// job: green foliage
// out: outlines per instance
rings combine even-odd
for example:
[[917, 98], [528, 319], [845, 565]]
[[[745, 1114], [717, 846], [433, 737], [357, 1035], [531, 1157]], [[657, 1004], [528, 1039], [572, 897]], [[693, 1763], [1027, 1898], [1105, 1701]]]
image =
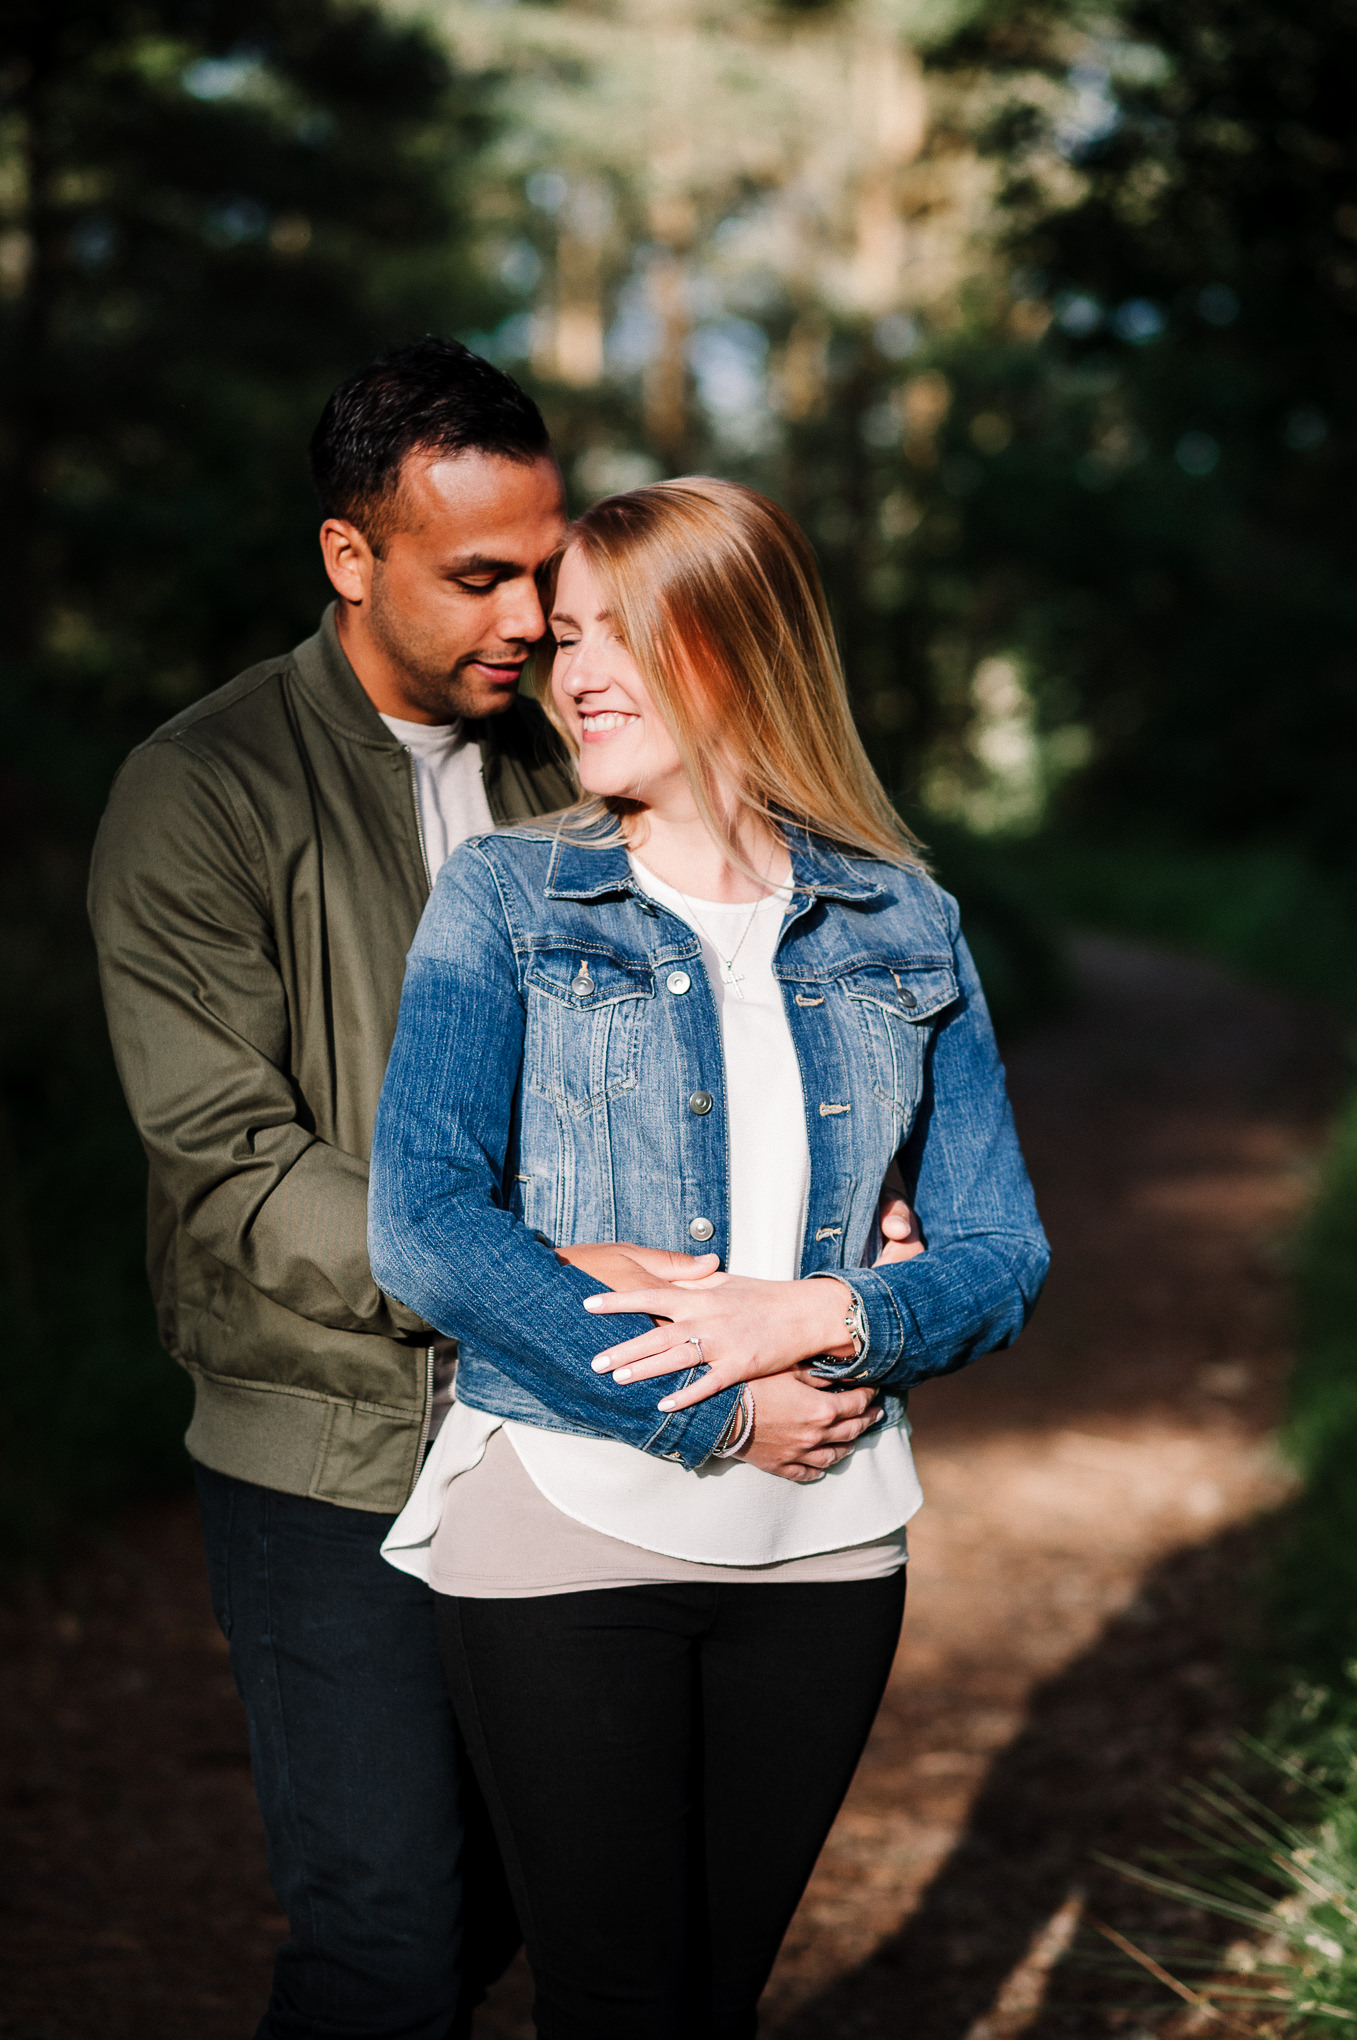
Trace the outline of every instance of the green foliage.
[[[1071, 785], [1071, 810], [1243, 841], [1289, 840], [1323, 862], [1353, 863], [1357, 829], [1345, 765], [1357, 719], [1356, 598], [1350, 569], [1357, 476], [1357, 412], [1351, 366], [1357, 339], [1357, 226], [1346, 80], [1357, 57], [1357, 13], [1343, 0], [1129, 0], [1082, 45], [1081, 69], [1094, 111], [1055, 136], [1079, 181], [1072, 200], [1055, 201], [1040, 164], [1050, 124], [1012, 119], [996, 129], [1025, 287], [1055, 312], [1035, 414], [1030, 375], [1008, 376], [997, 405], [1021, 420], [1008, 461], [1025, 463], [1025, 511], [1000, 501], [998, 482], [977, 492], [961, 562], [979, 555], [985, 526], [1001, 531], [1013, 581], [1008, 628], [1040, 650], [1044, 678], [1071, 696], [1094, 741], [1094, 767]], [[1063, 70], [1071, 51], [1068, 7], [1001, 9], [955, 53], [957, 62]]]
[[392, 25], [375, 7], [336, 0], [194, 0], [82, 0], [59, 9], [24, 0], [6, 14], [0, 128], [8, 258], [0, 310], [0, 365], [13, 400], [1, 454], [11, 587], [8, 658], [72, 712], [108, 714], [133, 732], [312, 626], [321, 590], [303, 449], [330, 387], [378, 344], [476, 310], [456, 205], [476, 126], [443, 56], [422, 33]]
[[1357, 1009], [1357, 889], [1347, 877], [1321, 871], [1290, 846], [1211, 848], [1140, 828], [1134, 835], [1056, 833], [1008, 846], [1008, 869], [1062, 922], [1106, 929], [1198, 951], [1243, 974], [1310, 996]]
[[1063, 943], [1047, 899], [995, 844], [944, 824], [920, 823], [933, 874], [957, 899], [965, 935], [979, 973], [996, 1030], [1001, 1037], [1015, 1035], [1060, 1008], [1069, 994]]
[[2, 725], [11, 772], [5, 841], [6, 909], [2, 925], [4, 1086], [0, 1096], [0, 1163], [5, 1183], [0, 1297], [7, 1328], [0, 1366], [0, 1552], [41, 1555], [71, 1522], [142, 1489], [185, 1477], [181, 1437], [188, 1412], [187, 1383], [158, 1347], [144, 1273], [145, 1162], [123, 1107], [104, 1028], [83, 912], [84, 839], [102, 789], [103, 749], [70, 729], [7, 718]]
[[[843, 639], [856, 708], [882, 776], [911, 800], [980, 824], [975, 792], [1008, 772], [1007, 824], [1037, 825], [1051, 795], [1067, 819], [1207, 842], [1287, 845], [1333, 869], [1357, 859], [1346, 763], [1357, 718], [1357, 593], [1351, 576], [1357, 427], [1350, 365], [1357, 336], [1357, 226], [1344, 81], [1357, 51], [1350, 0], [1132, 0], [1098, 11], [1078, 0], [988, 0], [940, 44], [917, 7], [893, 10], [906, 39], [925, 52], [931, 130], [918, 157], [871, 155], [871, 107], [843, 90], [839, 53], [885, 66], [881, 12], [840, 2], [836, 43], [811, 48], [816, 12], [790, 19], [784, 48], [714, 24], [674, 71], [702, 65], [703, 105], [657, 97], [674, 145], [661, 164], [619, 122], [653, 101], [646, 52], [681, 47], [682, 9], [619, 6], [615, 42], [601, 43], [590, 7], [504, 10], [500, 50], [521, 137], [493, 193], [536, 325], [520, 315], [490, 339], [519, 367], [529, 356], [580, 494], [597, 493], [632, 473], [712, 467], [739, 475], [784, 501], [815, 539]], [[986, 139], [1005, 208], [1007, 248], [965, 266], [955, 253], [968, 228], [956, 168]], [[851, 283], [871, 239], [864, 193], [889, 188], [910, 257], [891, 279]], [[553, 365], [540, 337], [564, 309], [595, 325], [601, 371]], [[981, 697], [985, 662], [1009, 660], [1031, 711], [997, 731]], [[823, 84], [820, 107], [799, 99], [798, 48]], [[952, 285], [939, 291], [934, 266], [949, 235]], [[826, 146], [831, 118], [846, 132], [843, 150]]]
[[1108, 1936], [1140, 1965], [1192, 1980], [1183, 1993], [1236, 2030], [1275, 2039], [1325, 2034], [1357, 2022], [1357, 1737], [1347, 1727], [1307, 1741], [1304, 1755], [1253, 1742], [1247, 1748], [1270, 1799], [1265, 1801], [1228, 1776], [1186, 1788], [1179, 1825], [1192, 1844], [1191, 1854], [1164, 1854], [1157, 1870], [1098, 1858], [1136, 1883], [1169, 1900], [1224, 1918], [1244, 1933], [1226, 1952], [1187, 1944], [1157, 1945], [1150, 1958], [1120, 1937]]

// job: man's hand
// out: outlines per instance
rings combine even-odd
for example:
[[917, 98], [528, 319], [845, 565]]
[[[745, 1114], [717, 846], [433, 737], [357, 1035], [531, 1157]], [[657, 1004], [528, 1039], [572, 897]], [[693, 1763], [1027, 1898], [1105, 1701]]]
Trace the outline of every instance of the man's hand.
[[719, 1268], [719, 1255], [709, 1253], [696, 1256], [645, 1247], [631, 1243], [598, 1242], [580, 1244], [556, 1249], [557, 1257], [614, 1290], [627, 1290], [708, 1276]]
[[879, 1267], [911, 1259], [927, 1250], [915, 1215], [902, 1194], [888, 1187], [880, 1194], [878, 1219], [883, 1243], [881, 1252], [873, 1265]]
[[884, 1414], [871, 1388], [833, 1391], [799, 1368], [761, 1380], [746, 1392], [754, 1396], [754, 1435], [740, 1456], [764, 1471], [802, 1484], [820, 1480], [829, 1467], [846, 1457], [858, 1438], [880, 1421]]

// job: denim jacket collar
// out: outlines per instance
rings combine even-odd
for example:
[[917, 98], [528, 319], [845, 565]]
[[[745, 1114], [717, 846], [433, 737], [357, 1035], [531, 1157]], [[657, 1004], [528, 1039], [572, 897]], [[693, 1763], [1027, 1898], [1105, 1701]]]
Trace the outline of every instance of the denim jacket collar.
[[[591, 841], [588, 835], [567, 836], [559, 833], [555, 839], [545, 887], [546, 898], [587, 902], [640, 890], [632, 876], [625, 845], [607, 838]], [[813, 897], [823, 897], [856, 904], [885, 897], [885, 887], [860, 876], [854, 862], [823, 840], [802, 829], [787, 830], [795, 892]]]

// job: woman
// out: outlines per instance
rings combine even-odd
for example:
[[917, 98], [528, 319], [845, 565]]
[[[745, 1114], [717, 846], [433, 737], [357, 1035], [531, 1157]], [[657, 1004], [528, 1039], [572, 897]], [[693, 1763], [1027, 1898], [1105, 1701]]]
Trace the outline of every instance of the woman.
[[[370, 1254], [380, 1284], [461, 1343], [456, 1407], [386, 1548], [391, 1559], [432, 1577], [451, 1692], [501, 1840], [536, 1979], [538, 2031], [559, 2040], [748, 2036], [775, 1952], [854, 1769], [892, 1662], [904, 1600], [905, 1524], [918, 1502], [901, 1391], [1016, 1337], [1038, 1294], [1047, 1260], [979, 987], [949, 899], [927, 878], [859, 747], [810, 548], [776, 506], [735, 485], [700, 478], [659, 484], [599, 503], [573, 527], [551, 577], [549, 710], [577, 756], [585, 803], [564, 817], [466, 843], [442, 871], [412, 951], [374, 1145]], [[574, 1239], [710, 1249], [685, 1281], [606, 1290], [566, 1258]], [[897, 1161], [929, 1250], [867, 1268], [879, 1189]]]

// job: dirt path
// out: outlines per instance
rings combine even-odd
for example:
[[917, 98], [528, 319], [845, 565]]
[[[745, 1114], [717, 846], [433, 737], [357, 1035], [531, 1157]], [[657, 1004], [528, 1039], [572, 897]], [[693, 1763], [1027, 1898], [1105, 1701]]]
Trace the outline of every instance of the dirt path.
[[[1168, 2002], [1087, 1967], [1079, 1911], [1085, 1904], [1136, 1934], [1153, 1925], [1154, 1904], [1096, 1868], [1091, 1850], [1122, 1857], [1159, 1842], [1171, 1787], [1216, 1761], [1240, 1712], [1230, 1661], [1251, 1614], [1249, 1582], [1286, 1484], [1267, 1439], [1287, 1358], [1284, 1238], [1304, 1200], [1339, 1064], [1332, 1030], [1290, 1003], [1243, 988], [1209, 968], [1116, 943], [1088, 942], [1080, 950], [1081, 1001], [1068, 1018], [1037, 1031], [1010, 1059], [1016, 1110], [1058, 1259], [1039, 1317], [1022, 1348], [918, 1393], [912, 1411], [928, 1504], [912, 1534], [910, 1605], [900, 1660], [867, 1757], [791, 1933], [767, 1998], [765, 2030], [786, 2040], [996, 2040], [1168, 2032]], [[145, 1514], [70, 1570], [57, 1591], [18, 1598], [0, 1612], [0, 1754], [6, 1822], [0, 2033], [16, 2040], [237, 2040], [253, 2031], [280, 1922], [267, 1882], [238, 1709], [206, 1601], [189, 1508], [177, 1503]], [[530, 2035], [522, 1973], [507, 1977], [478, 2024], [478, 2040]]]

